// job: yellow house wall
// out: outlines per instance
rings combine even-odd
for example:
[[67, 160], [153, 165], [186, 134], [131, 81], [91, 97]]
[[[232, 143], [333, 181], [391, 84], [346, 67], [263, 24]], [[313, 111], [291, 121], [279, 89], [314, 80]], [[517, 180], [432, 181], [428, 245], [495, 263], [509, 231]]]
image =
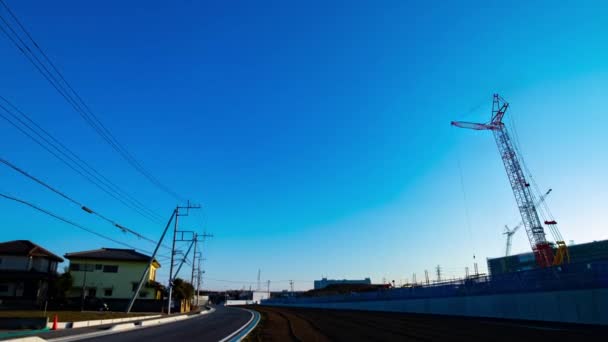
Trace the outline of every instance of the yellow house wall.
[[[148, 264], [140, 262], [122, 261], [98, 260], [72, 259], [69, 263], [96, 265], [96, 264], [109, 265], [118, 265], [118, 273], [107, 273], [103, 272], [103, 268], [100, 270], [87, 271], [85, 288], [96, 288], [96, 297], [101, 298], [118, 298], [122, 299], [129, 298], [133, 295], [132, 284], [139, 282], [142, 273]], [[72, 271], [73, 285], [72, 296], [80, 296], [84, 278], [84, 271]], [[145, 297], [138, 297], [140, 298], [153, 299], [155, 290], [142, 286], [140, 293], [148, 293]], [[151, 270], [148, 274], [148, 280], [155, 280], [157, 265], [153, 263]], [[104, 293], [106, 288], [112, 288], [112, 295], [106, 297]], [[95, 266], [87, 266], [93, 268]]]

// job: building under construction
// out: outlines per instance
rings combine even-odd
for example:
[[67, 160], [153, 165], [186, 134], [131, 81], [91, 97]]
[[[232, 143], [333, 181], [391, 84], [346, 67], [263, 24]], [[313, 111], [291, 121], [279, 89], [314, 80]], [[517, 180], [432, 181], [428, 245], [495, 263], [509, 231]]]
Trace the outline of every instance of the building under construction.
[[[491, 276], [496, 276], [507, 273], [530, 270], [538, 268], [533, 252], [519, 254], [496, 258], [489, 258], [487, 261], [488, 271]], [[570, 258], [578, 263], [587, 263], [597, 261], [603, 261], [608, 262], [608, 240], [597, 241], [575, 245], [568, 246]]]
[[[368, 292], [358, 292], [317, 297], [302, 297], [276, 298], [268, 300], [262, 304], [319, 308], [401, 312], [546, 321], [608, 325], [608, 240], [571, 246], [566, 245], [554, 219], [544, 200], [551, 190], [542, 193], [527, 168], [516, 144], [511, 138], [503, 121], [504, 116], [510, 104], [495, 93], [493, 100], [491, 120], [487, 123], [451, 122], [456, 127], [492, 132], [521, 216], [521, 224], [504, 232], [507, 236], [506, 257], [488, 259], [489, 275], [475, 275], [452, 281], [441, 281], [438, 273], [437, 282], [417, 284], [404, 288], [386, 289]], [[531, 252], [517, 255], [509, 256], [512, 235], [522, 226], [529, 240]], [[553, 238], [553, 242], [546, 234], [547, 230]]]

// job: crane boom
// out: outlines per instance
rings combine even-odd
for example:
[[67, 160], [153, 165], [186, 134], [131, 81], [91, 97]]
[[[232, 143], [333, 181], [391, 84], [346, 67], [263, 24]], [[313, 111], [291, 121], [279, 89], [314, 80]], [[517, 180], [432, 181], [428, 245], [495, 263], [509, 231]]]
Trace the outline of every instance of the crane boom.
[[[523, 221], [520, 221], [516, 226], [510, 229], [505, 224], [505, 231], [504, 233], [507, 237], [506, 247], [505, 252], [505, 256], [509, 256], [511, 248], [512, 242], [512, 237], [519, 229], [523, 225]], [[550, 189], [538, 199], [535, 204], [536, 207], [543, 203], [546, 198], [552, 191], [552, 189]]]
[[492, 131], [512, 189], [520, 212], [525, 229], [537, 263], [541, 267], [548, 267], [552, 265], [554, 256], [551, 245], [547, 242], [544, 230], [542, 225], [534, 202], [534, 198], [530, 189], [530, 184], [527, 182], [515, 149], [507, 131], [506, 127], [502, 121], [509, 104], [501, 98], [498, 94], [494, 94], [491, 121], [487, 124], [476, 124], [452, 122], [453, 126], [480, 130], [484, 129]]
[[452, 125], [460, 128], [464, 128], [476, 130], [486, 130], [491, 129], [490, 126], [484, 124], [467, 122], [457, 121], [452, 121], [451, 123]]

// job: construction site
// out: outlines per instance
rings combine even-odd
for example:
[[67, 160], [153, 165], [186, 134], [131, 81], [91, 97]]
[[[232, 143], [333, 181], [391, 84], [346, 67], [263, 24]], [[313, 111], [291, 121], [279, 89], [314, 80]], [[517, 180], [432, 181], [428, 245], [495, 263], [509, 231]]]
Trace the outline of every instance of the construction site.
[[[451, 122], [454, 127], [486, 131], [493, 133], [522, 221], [514, 227], [505, 227], [506, 244], [504, 251], [496, 251], [497, 257], [487, 259], [488, 274], [470, 273], [459, 279], [429, 281], [428, 274], [422, 282], [414, 281], [401, 287], [391, 286], [358, 290], [352, 287], [345, 291], [328, 292], [324, 294], [277, 297], [262, 301], [260, 311], [266, 313], [269, 324], [280, 326], [284, 321], [283, 332], [297, 340], [298, 331], [315, 331], [326, 339], [349, 339], [344, 335], [335, 335], [336, 331], [347, 332], [353, 337], [366, 335], [365, 325], [373, 319], [377, 331], [387, 331], [386, 339], [408, 337], [415, 340], [473, 338], [490, 337], [501, 340], [515, 337], [548, 336], [550, 330], [559, 330], [555, 337], [563, 338], [571, 333], [575, 336], [596, 337], [608, 327], [608, 240], [578, 244], [566, 243], [545, 200], [552, 190], [540, 191], [524, 162], [518, 148], [511, 138], [503, 120], [510, 105], [496, 93], [493, 97], [491, 117], [489, 123]], [[512, 236], [521, 229], [526, 233], [530, 246], [530, 252], [511, 255]], [[359, 320], [367, 322], [340, 328], [335, 327]], [[456, 331], [463, 332], [462, 336], [449, 335]], [[259, 335], [270, 331], [260, 327]], [[333, 328], [328, 327], [329, 321], [335, 322]], [[460, 329], [450, 329], [454, 325], [458, 325]]]

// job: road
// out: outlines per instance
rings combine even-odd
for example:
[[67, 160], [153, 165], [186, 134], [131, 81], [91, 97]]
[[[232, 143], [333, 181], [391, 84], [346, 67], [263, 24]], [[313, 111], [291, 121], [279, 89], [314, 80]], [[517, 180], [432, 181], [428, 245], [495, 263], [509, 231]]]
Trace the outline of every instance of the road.
[[511, 342], [540, 340], [547, 341], [605, 341], [608, 334], [608, 327], [492, 319], [430, 315], [361, 311], [291, 308], [285, 308], [258, 306], [252, 306], [248, 309], [259, 311], [263, 315], [262, 322], [250, 335], [252, 340], [263, 341], [464, 341], [507, 341]]
[[233, 308], [227, 308], [223, 306], [215, 306], [216, 310], [213, 314], [203, 315], [182, 321], [144, 328], [139, 328], [102, 336], [85, 339], [82, 341], [109, 342], [125, 342], [144, 341], [148, 342], [165, 341], [177, 342], [190, 341], [219, 341], [226, 337], [247, 323], [251, 318], [251, 313], [241, 309]]

